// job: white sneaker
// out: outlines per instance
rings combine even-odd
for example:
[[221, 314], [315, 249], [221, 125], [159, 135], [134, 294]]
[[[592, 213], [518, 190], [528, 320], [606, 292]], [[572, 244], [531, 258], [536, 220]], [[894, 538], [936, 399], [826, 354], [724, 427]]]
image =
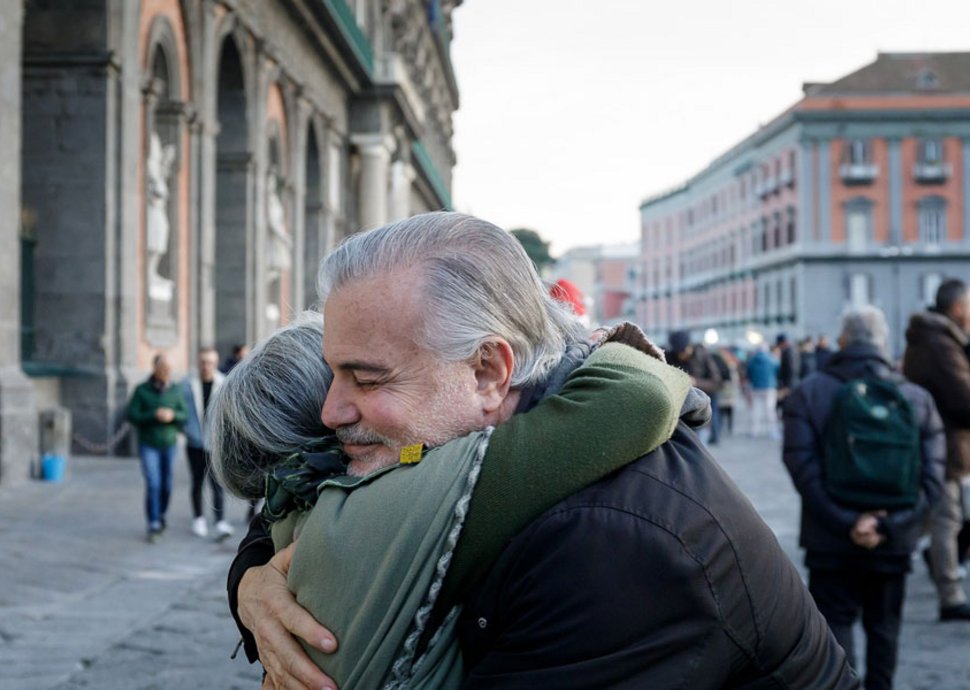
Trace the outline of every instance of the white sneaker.
[[231, 536], [234, 532], [233, 528], [225, 519], [220, 521], [215, 524], [216, 540], [221, 541]]
[[201, 516], [194, 519], [192, 525], [192, 532], [197, 536], [204, 539], [208, 534], [207, 524], [204, 517]]

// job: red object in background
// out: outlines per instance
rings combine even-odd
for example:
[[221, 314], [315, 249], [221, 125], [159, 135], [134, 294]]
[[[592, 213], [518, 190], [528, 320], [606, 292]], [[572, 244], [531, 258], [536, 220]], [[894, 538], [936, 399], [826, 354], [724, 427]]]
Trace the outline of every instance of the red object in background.
[[570, 305], [577, 316], [582, 316], [586, 315], [586, 309], [583, 295], [579, 288], [573, 283], [566, 279], [560, 279], [550, 286], [549, 293], [552, 298], [562, 303]]

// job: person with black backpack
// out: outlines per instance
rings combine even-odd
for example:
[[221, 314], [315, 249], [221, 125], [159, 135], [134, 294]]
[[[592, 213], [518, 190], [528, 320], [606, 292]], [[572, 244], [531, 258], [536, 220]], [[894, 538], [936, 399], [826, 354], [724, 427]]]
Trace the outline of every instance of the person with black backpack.
[[800, 545], [805, 549], [810, 593], [854, 666], [853, 624], [861, 617], [867, 640], [865, 688], [891, 688], [896, 663], [906, 576], [925, 516], [941, 493], [945, 453], [943, 426], [933, 400], [926, 390], [905, 380], [893, 367], [888, 356], [889, 335], [885, 317], [879, 309], [867, 305], [844, 315], [838, 350], [820, 373], [796, 387], [785, 403], [783, 460], [802, 499]]

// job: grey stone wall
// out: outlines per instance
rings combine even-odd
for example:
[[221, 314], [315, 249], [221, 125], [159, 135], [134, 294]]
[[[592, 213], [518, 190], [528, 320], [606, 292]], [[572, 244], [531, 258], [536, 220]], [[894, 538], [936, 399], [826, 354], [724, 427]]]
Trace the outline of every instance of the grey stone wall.
[[25, 481], [37, 454], [37, 417], [31, 384], [20, 368], [20, 155], [20, 67], [22, 8], [21, 3], [8, 3], [0, 27], [0, 292], [4, 297], [0, 302], [0, 484], [9, 485]]
[[75, 426], [82, 436], [99, 442], [108, 435], [107, 415], [110, 396], [106, 396], [106, 303], [108, 272], [106, 264], [107, 219], [108, 113], [109, 82], [104, 57], [90, 54], [54, 55], [49, 53], [25, 57], [23, 78], [22, 203], [36, 220], [35, 283], [33, 298], [35, 349], [24, 357], [33, 365], [65, 377], [61, 389], [63, 404], [76, 412]]

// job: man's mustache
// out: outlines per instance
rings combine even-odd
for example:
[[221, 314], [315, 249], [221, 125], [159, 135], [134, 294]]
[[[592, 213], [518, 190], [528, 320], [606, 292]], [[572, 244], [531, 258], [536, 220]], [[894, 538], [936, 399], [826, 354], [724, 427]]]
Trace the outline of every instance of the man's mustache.
[[336, 437], [342, 444], [357, 445], [379, 444], [387, 446], [391, 445], [388, 439], [372, 431], [362, 429], [356, 426], [339, 427], [335, 432]]

